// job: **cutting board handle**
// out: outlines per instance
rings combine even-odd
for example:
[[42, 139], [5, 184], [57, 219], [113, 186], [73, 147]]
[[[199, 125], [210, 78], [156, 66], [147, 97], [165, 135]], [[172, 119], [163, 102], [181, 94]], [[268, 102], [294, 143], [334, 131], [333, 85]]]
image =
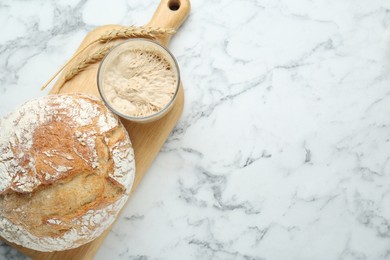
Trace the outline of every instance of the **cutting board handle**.
[[[179, 28], [186, 19], [190, 11], [190, 0], [161, 0], [161, 1], [151, 20], [147, 25], [151, 27], [172, 28], [176, 30]], [[166, 46], [168, 45], [170, 40], [172, 36], [168, 35], [159, 39], [160, 43]]]

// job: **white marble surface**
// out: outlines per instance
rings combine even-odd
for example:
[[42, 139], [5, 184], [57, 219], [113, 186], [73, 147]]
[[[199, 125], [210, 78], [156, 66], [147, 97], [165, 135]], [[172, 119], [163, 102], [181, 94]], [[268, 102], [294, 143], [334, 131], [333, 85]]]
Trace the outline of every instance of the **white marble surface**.
[[[194, 0], [190, 17], [174, 38], [170, 47], [180, 64], [187, 102], [182, 118], [98, 253], [95, 259], [390, 259], [390, 2], [375, 0], [278, 0], [218, 1]], [[47, 93], [39, 91], [40, 86], [69, 58], [88, 31], [96, 26], [111, 23], [144, 25], [152, 15], [159, 1], [124, 0], [24, 1], [1, 0], [0, 8], [0, 116], [27, 100]], [[0, 259], [24, 259], [20, 255], [1, 244]]]

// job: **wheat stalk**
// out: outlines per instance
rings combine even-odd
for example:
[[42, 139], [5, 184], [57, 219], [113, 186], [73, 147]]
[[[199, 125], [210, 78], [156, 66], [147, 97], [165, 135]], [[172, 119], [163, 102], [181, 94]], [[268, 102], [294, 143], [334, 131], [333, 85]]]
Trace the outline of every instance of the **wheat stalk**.
[[80, 72], [90, 65], [100, 61], [107, 53], [113, 46], [114, 45], [107, 45], [109, 46], [104, 46], [91, 55], [88, 56], [84, 59], [78, 63], [78, 65], [73, 68], [66, 73], [65, 77], [65, 81], [67, 81], [71, 79], [77, 75]]
[[[47, 83], [42, 86], [41, 90], [44, 90], [52, 81], [66, 66], [87, 49], [92, 45], [96, 43], [106, 43], [112, 40], [121, 39], [138, 38], [142, 38], [155, 39], [159, 36], [168, 35], [174, 34], [176, 32], [174, 29], [170, 28], [146, 27], [142, 27], [130, 26], [128, 27], [123, 27], [119, 29], [108, 31], [99, 37], [99, 38], [94, 40], [82, 49], [75, 53], [75, 55], [67, 62], [51, 77]], [[70, 70], [73, 71], [73, 75], [70, 77], [69, 73], [66, 75], [70, 78], [67, 80], [65, 76], [65, 82], [77, 75], [80, 71], [84, 70], [89, 64], [95, 63], [99, 61], [103, 58], [105, 54], [97, 61], [99, 51], [106, 47], [104, 47], [88, 58], [96, 57], [94, 62], [88, 64], [83, 62], [87, 61], [88, 57], [79, 63], [75, 68]], [[81, 66], [86, 66], [80, 70]], [[58, 92], [62, 87], [60, 85]]]
[[98, 38], [95, 42], [99, 41], [100, 42], [105, 43], [114, 39], [120, 39], [120, 38], [124, 39], [141, 37], [146, 38], [154, 39], [158, 36], [163, 35], [167, 35], [174, 34], [175, 30], [170, 28], [164, 29], [165, 28], [143, 27], [139, 27], [132, 26], [128, 27], [125, 27], [121, 29], [109, 31], [107, 32], [103, 35]]
[[99, 49], [94, 53], [93, 54], [88, 56], [81, 61], [74, 67], [70, 70], [66, 72], [64, 79], [62, 83], [58, 88], [56, 93], [58, 94], [62, 88], [65, 82], [66, 82], [73, 78], [79, 73], [84, 70], [90, 65], [100, 61], [114, 45], [112, 43], [111, 45], [107, 45], [102, 47]]

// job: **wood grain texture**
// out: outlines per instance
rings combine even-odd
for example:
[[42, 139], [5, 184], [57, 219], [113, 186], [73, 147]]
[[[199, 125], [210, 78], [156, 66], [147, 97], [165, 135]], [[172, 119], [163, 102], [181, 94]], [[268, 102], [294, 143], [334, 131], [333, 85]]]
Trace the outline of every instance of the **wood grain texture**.
[[[146, 124], [142, 124], [130, 122], [123, 119], [122, 122], [128, 131], [132, 141], [135, 154], [136, 166], [136, 176], [132, 191], [133, 193], [144, 175], [176, 124], [182, 112], [184, 101], [184, 97], [182, 84], [180, 84], [180, 88], [174, 105], [167, 115], [157, 121]], [[190, 4], [189, 0], [162, 0], [159, 5], [153, 17], [147, 26], [155, 26], [163, 28], [173, 28], [178, 29], [185, 20], [189, 13], [190, 9]], [[85, 245], [75, 249], [57, 252], [40, 252], [29, 249], [10, 243], [9, 244], [34, 259], [44, 260], [55, 259], [92, 259], [110, 231], [111, 227], [99, 237], [93, 241]], [[99, 63], [92, 65], [71, 80], [65, 83], [59, 93], [80, 92], [89, 93], [100, 97], [98, 93], [97, 84], [97, 72]], [[120, 25], [108, 25], [96, 28], [88, 34], [79, 47], [79, 51], [91, 42], [107, 31], [120, 28]], [[55, 94], [64, 81], [64, 72], [50, 92]], [[171, 36], [166, 36], [156, 40], [167, 47], [169, 43]], [[87, 49], [86, 54], [93, 53], [103, 45], [97, 44]], [[79, 62], [85, 56], [81, 55], [65, 68], [65, 71]], [[176, 7], [180, 5], [179, 10], [171, 10], [170, 7]], [[125, 40], [115, 40], [110, 43], [118, 43]]]

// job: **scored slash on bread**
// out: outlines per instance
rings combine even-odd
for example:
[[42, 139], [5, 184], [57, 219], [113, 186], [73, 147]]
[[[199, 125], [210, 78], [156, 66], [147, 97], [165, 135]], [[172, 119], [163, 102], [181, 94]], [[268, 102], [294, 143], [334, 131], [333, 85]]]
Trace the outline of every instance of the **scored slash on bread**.
[[40, 251], [58, 251], [78, 247], [94, 239], [110, 226], [126, 201], [135, 177], [134, 152], [127, 132], [116, 116], [97, 98], [83, 94], [70, 94], [52, 95], [29, 101], [0, 121], [0, 236], [11, 242]]

